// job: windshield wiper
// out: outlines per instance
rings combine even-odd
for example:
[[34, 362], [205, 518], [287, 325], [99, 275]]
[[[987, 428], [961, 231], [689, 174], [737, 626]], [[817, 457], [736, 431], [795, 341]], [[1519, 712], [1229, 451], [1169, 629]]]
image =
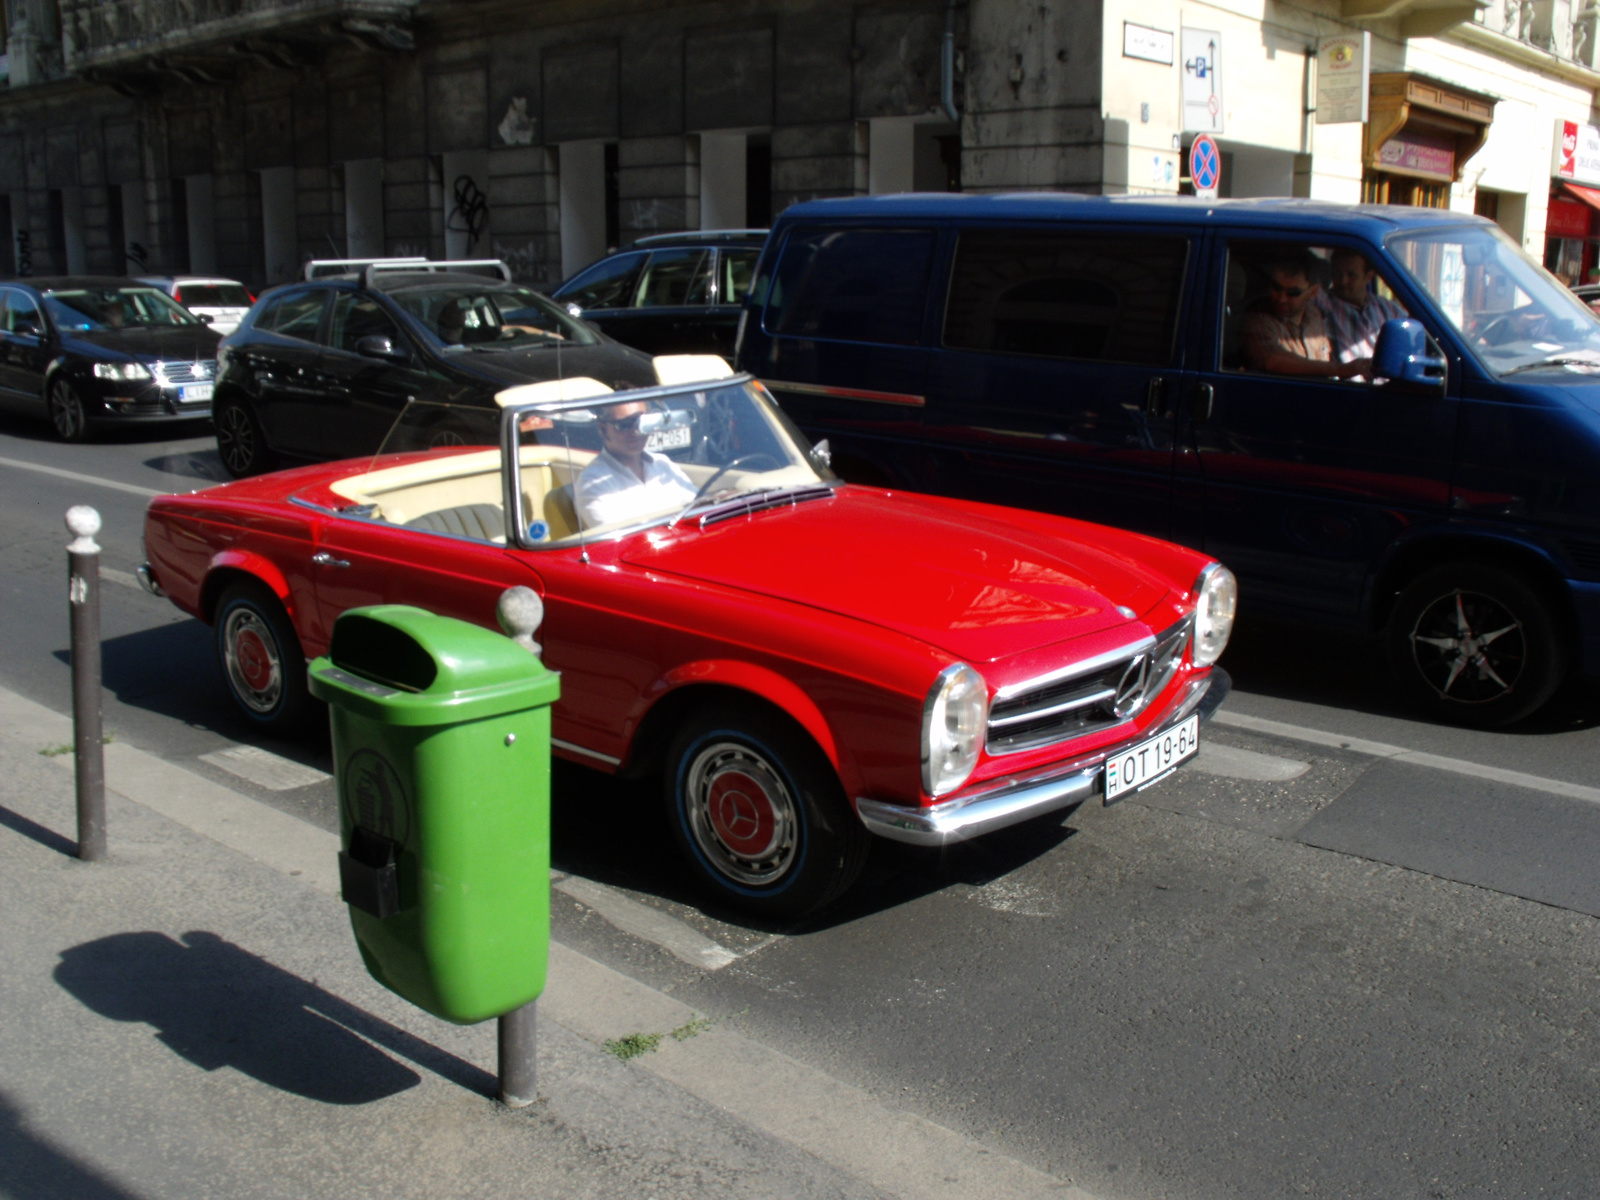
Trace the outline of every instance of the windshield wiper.
[[1504, 377], [1531, 370], [1568, 366], [1581, 366], [1600, 371], [1600, 356], [1591, 352], [1584, 354], [1561, 354], [1517, 366], [1501, 373]]
[[784, 486], [763, 487], [708, 503], [700, 515], [701, 527], [726, 518], [784, 505], [794, 505], [806, 500], [832, 496], [834, 487], [826, 483], [819, 482]]

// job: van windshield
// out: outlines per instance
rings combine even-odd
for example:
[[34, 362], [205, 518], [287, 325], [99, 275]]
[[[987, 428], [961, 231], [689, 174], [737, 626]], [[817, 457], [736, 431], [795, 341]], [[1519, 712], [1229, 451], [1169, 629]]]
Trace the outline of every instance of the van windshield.
[[1431, 296], [1441, 313], [1460, 331], [1480, 363], [1495, 377], [1534, 372], [1600, 374], [1600, 319], [1544, 269], [1532, 261], [1498, 227], [1474, 225], [1395, 235], [1387, 241], [1388, 248], [1416, 283]]

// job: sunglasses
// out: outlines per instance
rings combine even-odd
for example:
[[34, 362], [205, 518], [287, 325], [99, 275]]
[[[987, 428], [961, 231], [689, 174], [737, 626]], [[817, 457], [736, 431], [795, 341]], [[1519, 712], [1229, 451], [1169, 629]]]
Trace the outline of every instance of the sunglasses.
[[640, 433], [641, 421], [646, 414], [637, 413], [623, 418], [601, 418], [598, 424], [629, 433]]
[[1291, 299], [1296, 299], [1310, 291], [1312, 286], [1288, 288], [1273, 283], [1268, 285], [1270, 293], [1281, 295]]

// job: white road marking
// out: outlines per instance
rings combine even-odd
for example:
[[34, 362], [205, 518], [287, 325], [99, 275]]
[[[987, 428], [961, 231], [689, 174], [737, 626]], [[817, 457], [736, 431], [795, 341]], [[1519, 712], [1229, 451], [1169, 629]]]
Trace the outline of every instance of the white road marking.
[[1305, 762], [1219, 744], [1215, 742], [1202, 742], [1199, 752], [1190, 769], [1213, 775], [1242, 780], [1266, 782], [1281, 782], [1296, 778], [1309, 770], [1309, 764]]
[[172, 493], [105, 479], [86, 474], [10, 458], [0, 458], [0, 466], [31, 471], [94, 486], [116, 490], [147, 497], [156, 497]]
[[239, 745], [198, 756], [200, 760], [218, 767], [266, 789], [274, 791], [286, 791], [323, 782], [333, 778], [328, 773], [293, 761], [255, 746]]
[[137, 577], [132, 573], [109, 567], [101, 566], [99, 572], [102, 580], [140, 591], [144, 590]]
[[741, 957], [685, 923], [640, 903], [605, 885], [575, 876], [566, 876], [553, 881], [552, 887], [592, 909], [621, 931], [659, 945], [689, 965], [706, 970], [719, 970]]
[[[658, 1050], [631, 1063], [901, 1200], [1095, 1200], [1091, 1195], [922, 1117], [889, 1107], [867, 1093], [720, 1025], [682, 1041], [664, 1037]], [[338, 898], [337, 836], [133, 747], [116, 742], [107, 748], [107, 784], [117, 793], [334, 898]], [[705, 1015], [677, 1000], [552, 940], [547, 988], [540, 1001], [540, 1014], [596, 1044], [637, 1032], [669, 1032]], [[71, 740], [71, 719], [0, 687], [0, 737], [45, 746]], [[52, 759], [71, 771], [71, 755]]]
[[1219, 724], [1324, 746], [1346, 749], [1356, 753], [1429, 768], [1593, 803], [1600, 804], [1600, 788], [1593, 787], [1425, 752], [1415, 751], [1399, 746], [1350, 737], [1311, 728], [1220, 710], [1212, 719]]

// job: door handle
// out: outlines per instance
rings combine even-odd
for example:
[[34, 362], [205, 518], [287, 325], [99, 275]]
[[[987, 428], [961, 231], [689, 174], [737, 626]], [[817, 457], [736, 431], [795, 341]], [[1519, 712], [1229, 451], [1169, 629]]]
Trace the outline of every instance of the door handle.
[[1165, 393], [1165, 378], [1157, 376], [1149, 378], [1145, 402], [1145, 412], [1147, 416], [1156, 417], [1166, 416], [1164, 399]]
[[347, 568], [351, 565], [348, 560], [338, 559], [328, 552], [320, 551], [312, 556], [312, 563], [321, 566], [330, 566], [340, 568]]
[[1194, 420], [1199, 424], [1210, 420], [1213, 412], [1215, 395], [1213, 385], [1209, 383], [1200, 383], [1197, 388]]

